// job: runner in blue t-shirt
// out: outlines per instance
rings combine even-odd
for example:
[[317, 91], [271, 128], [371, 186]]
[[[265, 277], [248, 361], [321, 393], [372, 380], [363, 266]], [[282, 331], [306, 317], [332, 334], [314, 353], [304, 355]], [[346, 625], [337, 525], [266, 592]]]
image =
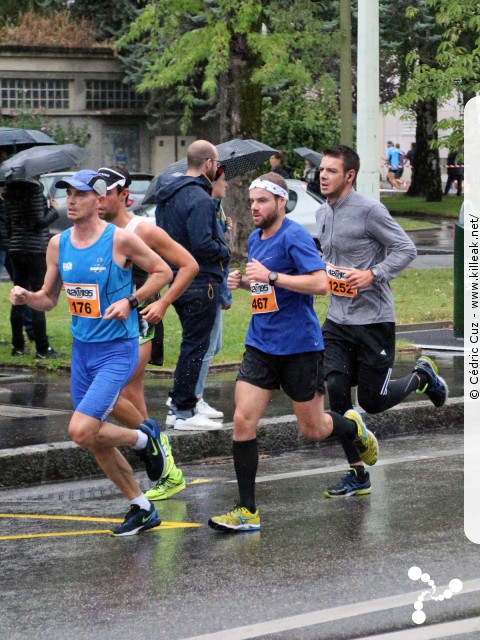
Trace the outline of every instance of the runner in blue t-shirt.
[[392, 141], [389, 141], [384, 160], [387, 165], [387, 178], [394, 190], [399, 190], [402, 185], [401, 176], [403, 172], [404, 160], [404, 153], [400, 149], [396, 147]]
[[241, 286], [251, 292], [252, 319], [246, 336], [246, 349], [236, 381], [233, 444], [233, 456], [240, 498], [238, 504], [227, 514], [210, 518], [209, 524], [213, 529], [227, 531], [252, 531], [260, 529], [260, 517], [255, 502], [255, 481], [258, 463], [257, 425], [269, 403], [274, 389], [282, 388], [291, 399], [301, 432], [308, 440], [321, 441], [332, 435], [349, 438], [367, 464], [375, 464], [378, 454], [378, 446], [375, 437], [366, 428], [359, 414], [352, 410], [343, 415], [324, 411], [323, 352], [323, 340], [319, 323], [313, 308], [313, 296], [327, 294], [327, 278], [324, 265], [309, 234], [298, 224], [286, 218], [285, 206], [288, 200], [288, 186], [282, 177], [272, 172], [258, 178], [249, 186], [252, 217], [256, 229], [249, 238], [246, 278], [238, 271], [231, 272], [228, 278], [229, 289], [235, 289]]

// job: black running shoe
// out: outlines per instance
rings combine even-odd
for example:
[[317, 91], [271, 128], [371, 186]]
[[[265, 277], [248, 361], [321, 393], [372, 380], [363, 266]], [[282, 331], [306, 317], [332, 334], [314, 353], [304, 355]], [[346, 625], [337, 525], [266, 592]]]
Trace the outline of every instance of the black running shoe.
[[142, 509], [137, 505], [132, 505], [131, 508], [126, 515], [123, 523], [116, 529], [110, 532], [111, 535], [117, 537], [134, 535], [141, 532], [158, 526], [162, 523], [158, 515], [155, 507], [152, 503], [149, 510]]
[[417, 393], [425, 393], [427, 396], [437, 408], [442, 407], [445, 403], [448, 397], [448, 387], [444, 379], [438, 375], [438, 368], [435, 362], [430, 358], [426, 356], [422, 356], [417, 361], [413, 370], [415, 372], [424, 374], [428, 380], [427, 385], [417, 390]]
[[36, 360], [53, 359], [57, 359], [62, 357], [62, 355], [57, 352], [50, 346], [49, 346], [45, 352], [37, 352], [36, 355]]
[[157, 482], [162, 476], [167, 465], [167, 454], [160, 441], [160, 431], [156, 422], [149, 418], [148, 424], [142, 423], [138, 428], [148, 436], [147, 446], [143, 449], [136, 451], [137, 455], [141, 458], [145, 465], [147, 474], [150, 480]]

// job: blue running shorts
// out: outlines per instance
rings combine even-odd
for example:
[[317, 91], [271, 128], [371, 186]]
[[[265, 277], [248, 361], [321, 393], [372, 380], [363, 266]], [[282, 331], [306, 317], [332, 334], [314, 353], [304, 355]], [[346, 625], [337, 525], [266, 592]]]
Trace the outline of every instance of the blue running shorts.
[[74, 339], [72, 349], [71, 376], [71, 398], [75, 410], [94, 418], [104, 421], [113, 409], [123, 388], [137, 367], [139, 350], [138, 338], [95, 343], [85, 343]]

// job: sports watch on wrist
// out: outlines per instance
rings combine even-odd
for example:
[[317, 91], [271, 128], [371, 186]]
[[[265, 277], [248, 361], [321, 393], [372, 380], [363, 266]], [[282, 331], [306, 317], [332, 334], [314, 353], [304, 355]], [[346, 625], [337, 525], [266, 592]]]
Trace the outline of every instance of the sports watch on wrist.
[[139, 302], [136, 297], [132, 294], [129, 295], [125, 298], [129, 301], [130, 307], [132, 310], [138, 307], [139, 303]]
[[276, 282], [278, 279], [278, 273], [273, 271], [269, 273], [268, 277], [268, 281], [270, 285], [275, 286]]
[[379, 271], [377, 267], [375, 266], [371, 268], [370, 267], [370, 271], [372, 272], [375, 282], [377, 280], [379, 275]]

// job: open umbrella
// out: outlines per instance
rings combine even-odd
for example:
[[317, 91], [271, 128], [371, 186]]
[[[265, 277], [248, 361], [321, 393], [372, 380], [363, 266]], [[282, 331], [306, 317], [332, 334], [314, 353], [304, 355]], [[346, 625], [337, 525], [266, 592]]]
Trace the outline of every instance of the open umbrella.
[[25, 180], [34, 176], [53, 171], [70, 168], [79, 165], [87, 159], [89, 155], [85, 150], [73, 144], [66, 144], [62, 145], [57, 145], [39, 146], [24, 150], [16, 154], [3, 162], [0, 166], [0, 181], [5, 181], [6, 179], [17, 180]]
[[41, 145], [57, 145], [56, 141], [42, 131], [36, 130], [18, 128], [0, 127], [0, 147], [34, 146]]
[[310, 161], [315, 167], [319, 167], [322, 159], [322, 154], [308, 148], [304, 147], [300, 147], [292, 150], [305, 159]]
[[[275, 152], [275, 149], [261, 142], [251, 139], [234, 139], [227, 142], [215, 145], [218, 153], [219, 163], [224, 167], [226, 181], [241, 175], [257, 168]], [[176, 173], [184, 174], [187, 170], [187, 160], [185, 158], [168, 166], [160, 175], [172, 175]], [[152, 181], [147, 191], [143, 204], [150, 204], [154, 203], [154, 198], [158, 176], [156, 176]]]

